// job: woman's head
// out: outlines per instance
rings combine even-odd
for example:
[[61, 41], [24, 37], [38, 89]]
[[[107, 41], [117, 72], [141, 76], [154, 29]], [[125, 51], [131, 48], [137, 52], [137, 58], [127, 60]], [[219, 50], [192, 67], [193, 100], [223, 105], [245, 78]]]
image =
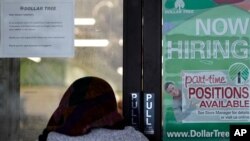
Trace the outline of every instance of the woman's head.
[[72, 83], [63, 96], [58, 107], [54, 113], [49, 121], [46, 129], [48, 132], [53, 131], [72, 136], [76, 136], [86, 134], [91, 128], [107, 127], [111, 128], [121, 121], [122, 121], [122, 116], [118, 113], [117, 108], [117, 104], [113, 90], [109, 84], [105, 80], [95, 77], [85, 77], [79, 79]]

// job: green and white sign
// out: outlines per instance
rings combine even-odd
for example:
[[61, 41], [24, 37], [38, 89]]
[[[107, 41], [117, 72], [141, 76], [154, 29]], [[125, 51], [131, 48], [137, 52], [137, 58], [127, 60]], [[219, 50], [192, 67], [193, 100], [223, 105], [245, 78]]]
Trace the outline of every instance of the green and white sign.
[[250, 124], [250, 0], [204, 0], [200, 1], [194, 0], [163, 0], [163, 50], [163, 109], [163, 141], [185, 140], [189, 139], [193, 141], [214, 141], [229, 140], [229, 126], [232, 124]]

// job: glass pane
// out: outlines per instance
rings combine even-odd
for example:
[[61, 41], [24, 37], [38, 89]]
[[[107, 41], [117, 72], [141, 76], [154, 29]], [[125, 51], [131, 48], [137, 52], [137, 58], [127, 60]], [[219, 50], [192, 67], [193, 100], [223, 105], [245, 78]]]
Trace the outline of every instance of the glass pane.
[[120, 103], [122, 99], [122, 70], [123, 66], [122, 61], [123, 55], [122, 34], [123, 12], [122, 14], [123, 4], [123, 0], [75, 0], [75, 25], [74, 29], [75, 33], [75, 56], [72, 58], [25, 58], [21, 59], [21, 78], [20, 99], [21, 109], [20, 132], [20, 140], [27, 141], [36, 140], [38, 136], [46, 126], [48, 120], [58, 105], [64, 93], [70, 84], [77, 79], [87, 76], [94, 76], [99, 77], [107, 81], [112, 87], [116, 95], [116, 99]]
[[201, 1], [189, 0], [163, 0], [163, 89], [163, 140], [185, 140], [189, 139], [195, 141], [209, 140], [210, 141], [229, 140], [229, 125], [233, 123], [239, 123], [250, 124], [249, 112], [250, 86], [250, 78], [249, 74], [250, 68], [250, 42], [249, 38], [250, 28], [249, 29], [250, 21], [249, 16], [250, 0], [205, 0]]

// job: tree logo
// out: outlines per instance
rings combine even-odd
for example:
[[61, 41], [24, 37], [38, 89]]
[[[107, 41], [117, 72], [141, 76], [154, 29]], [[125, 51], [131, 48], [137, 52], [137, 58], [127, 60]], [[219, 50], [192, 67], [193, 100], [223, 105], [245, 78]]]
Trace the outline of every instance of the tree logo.
[[241, 84], [245, 84], [249, 77], [249, 68], [244, 64], [240, 63], [236, 63], [232, 65], [231, 65], [229, 69], [229, 73], [230, 79], [234, 81], [235, 83], [239, 85]]
[[176, 0], [175, 3], [175, 8], [180, 10], [184, 8], [185, 6], [185, 4], [183, 0]]

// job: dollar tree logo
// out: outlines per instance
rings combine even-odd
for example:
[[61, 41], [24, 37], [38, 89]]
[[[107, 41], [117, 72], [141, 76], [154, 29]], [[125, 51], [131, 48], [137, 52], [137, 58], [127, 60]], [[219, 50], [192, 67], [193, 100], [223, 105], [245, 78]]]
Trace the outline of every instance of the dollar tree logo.
[[193, 5], [189, 2], [190, 3], [185, 3], [185, 0], [166, 0], [164, 12], [166, 14], [180, 14], [184, 13], [186, 14], [190, 14], [194, 13], [194, 12], [193, 8], [187, 9], [186, 8], [186, 4]]
[[248, 80], [249, 76], [249, 68], [244, 64], [240, 63], [236, 63], [232, 65], [231, 65], [229, 69], [229, 75], [231, 79], [232, 80], [237, 84], [246, 84], [244, 83]]
[[185, 4], [183, 0], [176, 0], [175, 4], [175, 8], [180, 10], [181, 9], [185, 7]]

